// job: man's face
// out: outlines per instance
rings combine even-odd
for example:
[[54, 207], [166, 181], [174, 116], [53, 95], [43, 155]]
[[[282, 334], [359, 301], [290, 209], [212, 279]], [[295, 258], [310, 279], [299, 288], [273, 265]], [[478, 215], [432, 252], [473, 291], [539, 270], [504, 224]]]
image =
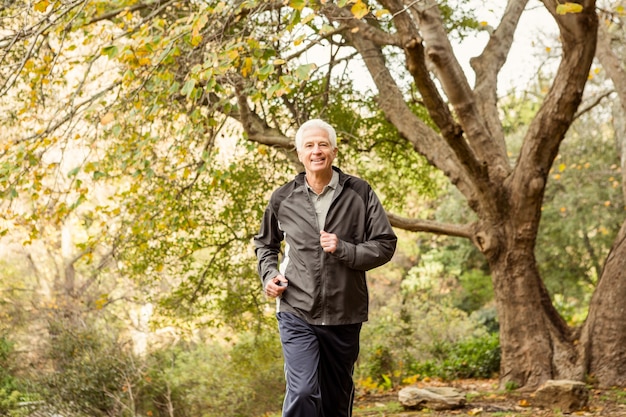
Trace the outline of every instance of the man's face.
[[307, 129], [303, 134], [302, 146], [298, 153], [299, 160], [304, 164], [307, 173], [317, 173], [331, 170], [332, 163], [337, 154], [338, 149], [333, 147], [325, 130], [317, 128]]

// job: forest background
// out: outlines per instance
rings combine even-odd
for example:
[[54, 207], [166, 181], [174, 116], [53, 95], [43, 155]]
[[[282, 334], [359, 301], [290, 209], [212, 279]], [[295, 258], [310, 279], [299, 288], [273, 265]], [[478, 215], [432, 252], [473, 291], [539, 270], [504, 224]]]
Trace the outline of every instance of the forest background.
[[[622, 343], [625, 317], [595, 314], [613, 310], [623, 290], [624, 153], [626, 147], [623, 2], [508, 2], [500, 6], [474, 1], [295, 1], [117, 2], [43, 0], [4, 2], [0, 8], [0, 102], [3, 131], [0, 152], [1, 230], [0, 292], [0, 415], [25, 416], [36, 410], [70, 416], [261, 416], [280, 410], [284, 381], [273, 303], [262, 295], [251, 243], [270, 192], [300, 170], [292, 145], [293, 130], [309, 117], [323, 117], [338, 127], [340, 168], [368, 180], [380, 196], [401, 239], [393, 262], [370, 273], [371, 315], [363, 329], [361, 354], [355, 374], [359, 393], [386, 391], [427, 379], [498, 378], [502, 389], [532, 388], [549, 378], [569, 377], [598, 385], [621, 385], [626, 361]], [[551, 24], [544, 33], [515, 30], [520, 16], [541, 10]], [[515, 51], [514, 33], [533, 48]], [[477, 59], [469, 62], [467, 43], [478, 44]]]

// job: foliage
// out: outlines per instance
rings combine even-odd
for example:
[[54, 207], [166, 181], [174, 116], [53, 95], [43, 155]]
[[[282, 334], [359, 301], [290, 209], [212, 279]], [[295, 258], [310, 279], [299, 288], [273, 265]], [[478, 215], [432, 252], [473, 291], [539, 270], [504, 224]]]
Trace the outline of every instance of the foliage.
[[[231, 83], [240, 78], [255, 110], [277, 119], [278, 134], [308, 117], [321, 116], [336, 124], [342, 140], [342, 161], [346, 169], [370, 179], [389, 208], [409, 207], [410, 196], [433, 193], [436, 186], [425, 159], [409, 149], [369, 96], [356, 91], [346, 72], [337, 77], [317, 66], [278, 58], [295, 40], [287, 34], [297, 26], [323, 32], [315, 21], [305, 22], [300, 6], [283, 15], [259, 2], [210, 2], [173, 7], [169, 1], [161, 5], [85, 1], [69, 4], [42, 2], [33, 8], [19, 2], [10, 7], [22, 19], [7, 22], [6, 39], [16, 36], [3, 60], [15, 64], [16, 71], [4, 73], [2, 88], [16, 92], [0, 102], [8, 132], [3, 139], [1, 188], [4, 197], [3, 225], [19, 226], [29, 235], [27, 242], [40, 238], [43, 229], [71, 225], [82, 230], [76, 249], [96, 256], [99, 248], [112, 255], [121, 276], [134, 278], [147, 295], [178, 316], [198, 319], [208, 325], [219, 325], [219, 316], [242, 318], [229, 324], [245, 329], [262, 304], [249, 241], [256, 231], [269, 191], [294, 175], [289, 151], [252, 143], [229, 115], [237, 116], [241, 104], [232, 97], [237, 87]], [[49, 40], [20, 38], [17, 34], [21, 27], [41, 28]], [[41, 16], [59, 16], [54, 25], [43, 28]], [[277, 26], [285, 31], [285, 38], [276, 37]], [[285, 101], [297, 112], [285, 114]], [[263, 24], [244, 17], [256, 15]], [[394, 172], [394, 182], [388, 182], [390, 172]], [[106, 261], [93, 256], [94, 264]], [[13, 101], [22, 103], [18, 111]]]
[[27, 407], [22, 406], [23, 402], [34, 398], [26, 393], [25, 382], [17, 376], [17, 367], [14, 349], [14, 344], [5, 336], [0, 336], [0, 415], [15, 417], [20, 417], [28, 415], [30, 411]]
[[499, 334], [493, 333], [479, 337], [462, 340], [456, 343], [443, 342], [432, 346], [431, 354], [433, 359], [423, 361], [417, 360], [410, 366], [411, 373], [423, 377], [436, 377], [444, 380], [465, 379], [469, 378], [486, 379], [493, 378], [498, 372], [500, 368], [500, 357]]
[[[538, 263], [551, 293], [560, 299], [559, 307], [567, 319], [575, 324], [580, 323], [586, 315], [582, 309], [601, 273], [603, 262], [623, 219], [624, 197], [621, 190], [621, 178], [619, 157], [615, 150], [614, 140], [601, 115], [593, 112], [574, 125], [569, 141], [565, 143], [557, 160], [558, 164], [552, 170], [546, 193], [542, 217], [542, 228], [537, 240], [542, 250], [537, 253]], [[574, 308], [567, 306], [574, 302]]]
[[127, 362], [130, 358], [123, 346], [118, 342], [117, 335], [111, 328], [102, 328], [92, 322], [79, 325], [60, 319], [50, 323], [51, 338], [45, 358], [50, 362], [52, 370], [37, 376], [38, 381], [43, 390], [41, 394], [48, 404], [75, 413], [93, 416], [102, 416], [116, 414], [119, 410], [112, 394], [124, 390], [124, 371], [130, 366]]
[[[372, 383], [376, 386], [398, 386], [404, 379], [414, 377], [417, 363], [426, 362], [431, 366], [444, 358], [436, 355], [438, 346], [450, 347], [445, 353], [462, 355], [469, 360], [469, 367], [478, 369], [485, 365], [473, 362], [481, 357], [477, 352], [473, 358], [469, 357], [470, 348], [460, 345], [463, 340], [484, 340], [488, 333], [484, 327], [470, 319], [466, 313], [456, 308], [446, 305], [446, 301], [436, 294], [432, 295], [426, 290], [407, 296], [387, 300], [387, 304], [371, 314], [370, 321], [363, 327], [362, 336], [361, 356], [356, 372], [357, 378], [365, 387]], [[443, 366], [429, 372], [423, 376], [445, 376]]]
[[250, 416], [261, 410], [277, 409], [280, 405], [283, 386], [282, 367], [277, 352], [281, 348], [274, 334], [265, 333], [260, 335], [240, 334], [237, 341], [229, 344], [216, 340], [200, 340], [196, 342], [185, 342], [151, 352], [136, 371], [131, 384], [125, 392], [118, 392], [118, 402], [130, 405], [140, 414], [167, 417], [174, 411], [177, 416]]
[[251, 416], [262, 410], [277, 410], [281, 405], [284, 381], [278, 336], [273, 328], [259, 333], [241, 333], [234, 336], [230, 343], [225, 343], [223, 337], [206, 339], [200, 336], [195, 342], [186, 341], [154, 348], [143, 356], [133, 353], [121, 335], [97, 322], [85, 323], [58, 320], [51, 324], [52, 340], [43, 359], [50, 365], [25, 375], [19, 384], [31, 386], [32, 394], [22, 394], [8, 362], [8, 344], [4, 344], [0, 359], [2, 382], [0, 389], [0, 406], [4, 415], [21, 416], [33, 411], [21, 405], [23, 401], [37, 399], [32, 407], [71, 416], [103, 416], [107, 415], [130, 416], [146, 415], [169, 417], [173, 412], [178, 416]]

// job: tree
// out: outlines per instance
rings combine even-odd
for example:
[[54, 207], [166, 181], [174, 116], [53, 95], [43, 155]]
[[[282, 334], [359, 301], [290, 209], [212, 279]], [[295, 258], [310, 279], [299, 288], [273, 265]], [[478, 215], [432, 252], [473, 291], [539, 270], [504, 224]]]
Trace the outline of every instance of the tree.
[[[543, 199], [552, 164], [580, 106], [596, 49], [598, 26], [595, 0], [541, 2], [559, 27], [561, 60], [548, 91], [530, 123], [519, 152], [510, 159], [498, 105], [497, 76], [511, 50], [515, 30], [528, 0], [509, 0], [482, 53], [470, 62], [477, 78], [473, 89], [453, 52], [450, 39], [480, 25], [463, 2], [383, 0], [293, 1], [209, 1], [191, 4], [172, 0], [139, 2], [78, 0], [67, 2], [39, 0], [32, 7], [20, 0], [2, 8], [2, 72], [3, 120], [8, 131], [2, 154], [2, 187], [6, 205], [13, 209], [5, 219], [13, 223], [81, 216], [98, 226], [85, 245], [93, 245], [100, 236], [115, 236], [109, 243], [133, 271], [154, 277], [183, 275], [182, 288], [190, 301], [224, 302], [237, 295], [217, 280], [224, 276], [243, 277], [254, 273], [238, 257], [226, 262], [223, 249], [238, 241], [238, 253], [244, 253], [255, 225], [233, 223], [257, 212], [274, 181], [283, 180], [286, 164], [295, 162], [291, 137], [296, 126], [311, 116], [321, 116], [336, 124], [347, 148], [389, 156], [384, 161], [399, 169], [387, 178], [399, 189], [414, 192], [422, 156], [448, 179], [464, 197], [474, 216], [464, 224], [443, 224], [419, 218], [409, 203], [388, 217], [397, 228], [469, 238], [484, 255], [491, 272], [499, 320], [502, 354], [500, 382], [533, 389], [547, 379], [595, 377], [601, 386], [626, 385], [626, 327], [622, 323], [626, 300], [624, 224], [607, 258], [583, 327], [573, 330], [554, 307], [534, 257]], [[216, 152], [219, 136], [233, 119], [241, 126], [249, 152], [240, 165], [222, 166]], [[370, 76], [375, 91], [359, 90], [349, 71], [360, 64]], [[106, 186], [116, 204], [85, 205], [96, 187]], [[59, 155], [69, 151], [82, 154], [70, 167]], [[211, 248], [203, 259], [193, 256], [206, 247]], [[243, 217], [227, 217], [238, 209], [245, 213]], [[375, 97], [376, 107], [364, 106]]]

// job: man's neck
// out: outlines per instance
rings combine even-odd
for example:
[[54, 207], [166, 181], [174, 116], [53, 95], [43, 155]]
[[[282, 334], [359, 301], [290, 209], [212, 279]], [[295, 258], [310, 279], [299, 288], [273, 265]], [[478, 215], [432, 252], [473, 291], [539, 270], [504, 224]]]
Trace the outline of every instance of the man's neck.
[[326, 171], [313, 173], [307, 172], [306, 175], [306, 180], [308, 184], [313, 190], [316, 194], [320, 194], [323, 190], [325, 186], [326, 186], [331, 182], [333, 173], [332, 168], [330, 171]]

